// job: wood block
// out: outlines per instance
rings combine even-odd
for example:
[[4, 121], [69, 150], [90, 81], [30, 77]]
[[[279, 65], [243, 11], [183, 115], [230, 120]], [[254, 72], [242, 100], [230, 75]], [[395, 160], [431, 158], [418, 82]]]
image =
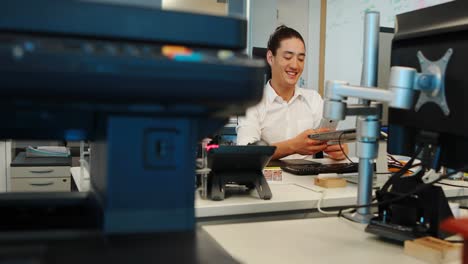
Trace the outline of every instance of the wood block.
[[337, 177], [332, 177], [322, 178], [316, 177], [314, 181], [314, 184], [321, 187], [326, 188], [334, 188], [345, 187], [346, 185], [347, 184], [345, 179]]
[[435, 264], [452, 262], [457, 260], [460, 261], [462, 256], [463, 244], [453, 243], [436, 238], [428, 236], [411, 241], [409, 240], [404, 242], [404, 253], [424, 261]]

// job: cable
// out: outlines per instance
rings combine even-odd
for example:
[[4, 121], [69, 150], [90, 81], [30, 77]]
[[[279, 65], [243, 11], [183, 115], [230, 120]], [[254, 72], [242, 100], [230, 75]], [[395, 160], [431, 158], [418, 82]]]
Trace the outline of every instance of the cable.
[[[468, 169], [468, 165], [460, 169], [450, 173], [443, 175], [440, 176], [435, 180], [431, 182], [424, 184], [422, 184], [417, 187], [412, 191], [395, 198], [380, 202], [376, 203], [361, 205], [352, 206], [345, 209], [351, 209], [351, 208], [355, 209], [367, 207], [378, 206], [387, 204], [399, 201], [404, 199], [427, 188], [440, 181], [449, 177], [450, 176], [455, 174], [459, 172], [459, 171], [463, 171]], [[418, 173], [418, 174], [422, 172], [422, 171]]]
[[[334, 215], [339, 214], [339, 212], [343, 209], [340, 209], [340, 211], [326, 211], [321, 208], [321, 205], [325, 197], [326, 193], [326, 189], [318, 190], [314, 188], [310, 188], [302, 186], [303, 187], [314, 192], [322, 194], [318, 202], [317, 203], [317, 210], [321, 213], [327, 215]], [[350, 209], [346, 211], [344, 212], [346, 212], [354, 210], [355, 209]]]
[[351, 164], [352, 164], [356, 163], [352, 161], [348, 156], [344, 150], [341, 144], [341, 137], [343, 136], [344, 132], [340, 133], [340, 134], [338, 138], [338, 144], [340, 148], [340, 149], [344, 155]]
[[[341, 144], [341, 139], [344, 134], [344, 132], [341, 132], [338, 138], [338, 143], [341, 151], [349, 162], [353, 164], [355, 163], [355, 162], [351, 160], [344, 150]], [[386, 155], [388, 156], [396, 163], [404, 167], [404, 164], [389, 154]], [[410, 168], [416, 167], [421, 165], [421, 163], [418, 163], [413, 165]], [[388, 133], [387, 135], [386, 133], [381, 131], [381, 133], [384, 137], [388, 137]], [[391, 174], [391, 172], [389, 173], [384, 172], [380, 173], [374, 173], [377, 174]]]
[[[355, 162], [351, 160], [342, 147], [341, 142], [341, 138], [344, 133], [340, 133], [339, 137], [338, 138], [338, 142], [340, 149], [347, 159], [351, 164], [355, 164]], [[392, 174], [392, 172], [375, 172], [376, 176], [378, 174]], [[389, 154], [387, 155], [391, 157], [391, 158], [403, 166], [403, 164], [399, 161]], [[384, 132], [380, 132], [386, 137], [388, 137], [388, 135]], [[420, 163], [418, 164], [412, 166], [419, 166], [420, 164]]]
[[[348, 212], [353, 213], [354, 213], [358, 210], [354, 209], [351, 209], [353, 210], [347, 209], [349, 208], [342, 208], [341, 210], [340, 208], [338, 215], [336, 216], [340, 218], [341, 216], [342, 218], [342, 211], [345, 210], [350, 210], [350, 211]], [[377, 199], [376, 196], [373, 196], [372, 199], [372, 201], [375, 201]], [[354, 221], [350, 219], [345, 217], [345, 219], [346, 219], [350, 221]]]
[[418, 156], [423, 149], [423, 147], [419, 146], [418, 145], [414, 155], [413, 156], [400, 170], [392, 175], [387, 181], [382, 188], [383, 191], [387, 192], [388, 188], [392, 185], [393, 185], [394, 181], [404, 175], [404, 174], [412, 165], [417, 156]]
[[[392, 155], [388, 154], [386, 155], [394, 162], [388, 162], [392, 164], [392, 166], [396, 166], [395, 167], [399, 166], [403, 167], [405, 164], [393, 157]], [[417, 164], [413, 164], [410, 168], [412, 168], [416, 167], [421, 166], [421, 163], [415, 163]], [[399, 164], [397, 165], [394, 164]]]
[[388, 157], [393, 161], [398, 164], [402, 166], [404, 166], [404, 164], [400, 161], [398, 160], [390, 154], [387, 154], [387, 158]]

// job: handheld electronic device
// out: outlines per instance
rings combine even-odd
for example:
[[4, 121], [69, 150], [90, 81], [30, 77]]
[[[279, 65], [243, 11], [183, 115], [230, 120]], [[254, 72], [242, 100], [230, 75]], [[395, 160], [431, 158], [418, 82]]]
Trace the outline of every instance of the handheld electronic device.
[[317, 140], [328, 141], [332, 140], [334, 141], [338, 141], [338, 140], [342, 142], [356, 139], [356, 130], [354, 129], [347, 129], [345, 130], [341, 130], [325, 132], [321, 133], [311, 134], [308, 137], [311, 139]]
[[320, 123], [319, 128], [326, 128], [330, 130], [331, 131], [335, 131], [337, 127], [338, 123], [338, 121], [325, 118], [322, 118]]

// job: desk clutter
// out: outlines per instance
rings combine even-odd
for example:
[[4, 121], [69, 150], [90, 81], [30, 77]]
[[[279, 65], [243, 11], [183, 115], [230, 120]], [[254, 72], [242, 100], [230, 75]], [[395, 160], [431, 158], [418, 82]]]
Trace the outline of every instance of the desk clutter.
[[314, 184], [321, 187], [326, 188], [337, 188], [346, 187], [347, 184], [346, 179], [338, 177], [316, 177], [314, 180]]
[[20, 152], [11, 163], [11, 192], [41, 192], [62, 191], [67, 192], [71, 190], [71, 180], [70, 171], [72, 160], [70, 156], [66, 157], [28, 157], [25, 152]]
[[265, 178], [266, 181], [273, 181], [271, 182], [278, 181], [282, 181], [283, 176], [282, 178], [283, 173], [282, 169], [279, 167], [265, 167], [263, 170], [263, 174]]
[[28, 146], [26, 149], [26, 157], [30, 158], [41, 157], [69, 157], [70, 155], [70, 151], [67, 147], [61, 146], [40, 146], [36, 147]]

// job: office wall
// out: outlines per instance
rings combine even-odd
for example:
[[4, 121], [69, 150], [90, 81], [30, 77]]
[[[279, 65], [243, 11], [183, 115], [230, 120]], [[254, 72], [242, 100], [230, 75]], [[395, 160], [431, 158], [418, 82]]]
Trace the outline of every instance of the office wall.
[[277, 8], [278, 0], [249, 0], [249, 40], [248, 51], [250, 55], [252, 47], [266, 47], [269, 37], [270, 33], [276, 28], [277, 22]]
[[381, 14], [381, 26], [394, 28], [394, 15], [450, 1], [452, 0], [389, 0], [385, 1], [379, 0], [356, 0], [352, 1], [346, 0], [327, 0], [327, 7], [326, 47], [325, 58], [325, 80], [343, 80], [348, 81], [353, 84], [359, 84], [361, 75], [362, 59], [362, 51], [364, 16], [366, 10], [379, 11]]
[[[309, 30], [308, 32], [309, 25], [308, 21], [309, 21], [308, 13], [309, 5], [309, 0], [278, 0], [277, 10], [277, 25], [281, 25], [283, 24], [296, 30], [301, 34], [304, 39], [306, 46], [307, 56], [313, 56], [312, 52], [310, 52], [309, 47], [308, 38]], [[303, 73], [299, 81], [299, 86], [304, 88], [309, 87], [309, 70], [308, 59], [306, 61]]]
[[307, 77], [307, 86], [317, 91], [318, 91], [319, 87], [319, 65], [320, 43], [320, 27], [321, 5], [321, 0], [313, 0], [309, 1], [308, 14], [308, 47], [307, 62], [308, 66]]

